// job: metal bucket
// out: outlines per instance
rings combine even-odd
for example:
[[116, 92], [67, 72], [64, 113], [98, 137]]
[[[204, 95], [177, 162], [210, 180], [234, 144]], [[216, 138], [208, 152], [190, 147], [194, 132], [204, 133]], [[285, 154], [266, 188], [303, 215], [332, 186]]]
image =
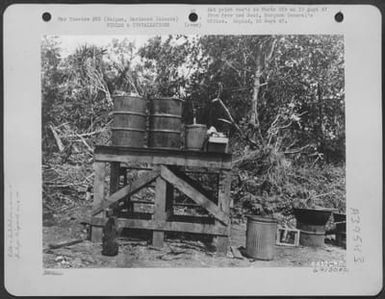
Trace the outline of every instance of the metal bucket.
[[187, 150], [193, 150], [197, 151], [202, 150], [206, 136], [207, 132], [207, 126], [202, 124], [193, 124], [191, 125], [186, 125], [185, 146]]
[[325, 232], [317, 232], [302, 230], [300, 230], [300, 241], [299, 241], [301, 245], [309, 247], [320, 247], [324, 245], [325, 239]]
[[248, 220], [247, 222], [246, 239], [246, 254], [251, 257], [258, 259], [265, 260], [272, 260], [274, 256], [276, 236], [277, 224], [277, 220], [273, 218], [269, 218], [254, 216], [247, 216]]
[[181, 144], [181, 128], [182, 100], [175, 98], [158, 98], [150, 100], [150, 119], [149, 142], [149, 146], [153, 148], [160, 148], [171, 149], [180, 148]]
[[304, 246], [315, 247], [319, 247], [324, 245], [326, 229], [325, 230], [325, 225], [313, 225], [305, 224], [297, 220], [297, 228], [300, 229], [300, 241], [299, 239], [300, 244]]
[[114, 102], [113, 114], [112, 139], [112, 145], [135, 147], [143, 147], [145, 138], [146, 120], [146, 102], [142, 97], [128, 96], [114, 96], [113, 100]]
[[334, 222], [338, 223], [336, 225], [336, 244], [346, 249], [346, 214], [333, 213], [335, 214], [333, 214]]

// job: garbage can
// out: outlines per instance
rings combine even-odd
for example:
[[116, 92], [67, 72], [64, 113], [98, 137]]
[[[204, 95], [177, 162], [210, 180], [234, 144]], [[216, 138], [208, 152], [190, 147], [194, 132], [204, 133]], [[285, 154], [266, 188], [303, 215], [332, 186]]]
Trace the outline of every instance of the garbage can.
[[246, 254], [253, 258], [264, 260], [272, 260], [274, 256], [274, 252], [276, 236], [277, 224], [277, 220], [273, 218], [249, 215], [247, 218], [246, 243]]

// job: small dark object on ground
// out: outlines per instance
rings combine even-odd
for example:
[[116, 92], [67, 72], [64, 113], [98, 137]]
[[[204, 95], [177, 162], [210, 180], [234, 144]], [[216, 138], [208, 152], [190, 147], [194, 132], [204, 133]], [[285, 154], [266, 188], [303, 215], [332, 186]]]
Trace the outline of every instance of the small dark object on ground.
[[119, 249], [119, 245], [117, 241], [118, 233], [118, 231], [116, 225], [116, 220], [114, 217], [110, 217], [105, 225], [103, 229], [102, 251], [102, 255], [109, 256], [116, 256], [118, 253]]

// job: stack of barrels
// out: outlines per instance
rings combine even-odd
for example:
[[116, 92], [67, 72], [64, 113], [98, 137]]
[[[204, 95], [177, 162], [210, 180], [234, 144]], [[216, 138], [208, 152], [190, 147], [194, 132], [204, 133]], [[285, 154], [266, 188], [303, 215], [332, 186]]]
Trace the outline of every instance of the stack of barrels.
[[[182, 117], [182, 100], [177, 98], [169, 97], [152, 98], [148, 101], [141, 97], [137, 96], [132, 96], [122, 95], [114, 97], [113, 121], [112, 132], [112, 145], [141, 148], [147, 144], [150, 148], [173, 149], [179, 149], [181, 145]], [[147, 111], [151, 112], [148, 115]]]

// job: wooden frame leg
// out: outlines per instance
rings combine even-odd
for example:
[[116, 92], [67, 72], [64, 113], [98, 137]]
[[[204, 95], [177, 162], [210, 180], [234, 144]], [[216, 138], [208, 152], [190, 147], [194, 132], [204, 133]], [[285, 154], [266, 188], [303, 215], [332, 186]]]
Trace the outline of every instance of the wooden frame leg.
[[168, 219], [173, 216], [173, 209], [174, 193], [174, 189], [173, 185], [167, 182], [166, 187], [166, 209], [167, 219]]
[[[127, 214], [130, 214], [134, 212], [133, 208], [133, 204], [130, 200], [130, 196], [128, 196], [124, 199], [122, 209], [123, 209], [127, 210]], [[129, 185], [128, 184], [127, 169], [129, 168], [124, 167], [120, 169], [120, 175], [124, 174], [123, 175], [123, 186]]]
[[[110, 162], [110, 184], [109, 193], [110, 195], [119, 190], [120, 180], [120, 163], [118, 162]], [[113, 215], [117, 216], [117, 210], [114, 210], [110, 215], [110, 216]]]
[[[93, 206], [96, 207], [101, 204], [104, 200], [105, 182], [105, 163], [103, 162], [95, 162], [94, 165], [95, 176], [94, 185], [94, 199]], [[100, 242], [102, 241], [103, 231], [103, 227], [98, 227], [94, 226], [92, 227], [91, 228], [91, 241], [94, 242]], [[100, 218], [105, 218], [105, 214], [106, 213], [102, 212], [97, 215], [94, 216]]]
[[[166, 181], [165, 181], [160, 177], [159, 176], [156, 180], [156, 189], [155, 200], [154, 221], [161, 224], [161, 223], [165, 223], [167, 217], [166, 210], [166, 194], [167, 186]], [[164, 231], [154, 230], [153, 233], [152, 245], [157, 248], [161, 248], [163, 247], [164, 239]]]
[[[221, 171], [219, 175], [218, 205], [219, 207], [230, 219], [230, 199], [231, 175], [231, 171]], [[229, 245], [229, 240], [231, 225], [230, 220], [227, 226], [227, 236], [215, 236], [213, 239], [213, 244], [217, 249], [217, 254], [222, 256], [226, 256]], [[216, 225], [220, 225], [217, 220], [216, 221]]]
[[119, 189], [120, 177], [120, 163], [118, 162], [111, 162], [110, 165], [110, 195], [117, 191]]

